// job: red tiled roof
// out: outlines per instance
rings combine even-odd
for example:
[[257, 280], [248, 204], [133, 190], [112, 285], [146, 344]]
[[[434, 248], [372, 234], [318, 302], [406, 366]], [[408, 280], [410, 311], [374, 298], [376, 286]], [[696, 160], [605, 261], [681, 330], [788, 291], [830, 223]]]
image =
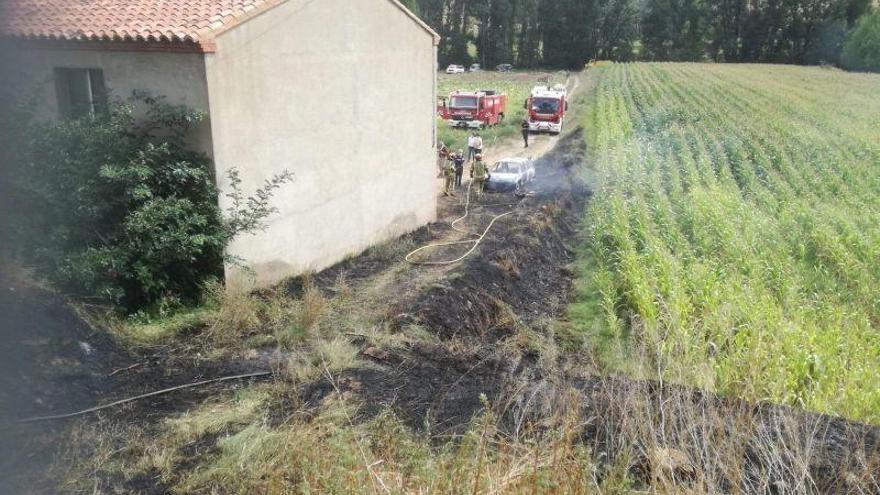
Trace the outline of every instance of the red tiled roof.
[[[209, 47], [213, 37], [245, 20], [288, 0], [0, 0], [0, 36], [24, 39], [47, 40], [164, 42], [201, 44], [203, 49]], [[397, 0], [389, 0], [432, 35], [436, 44], [441, 37]]]
[[16, 38], [57, 40], [189, 42], [196, 43], [205, 41], [222, 31], [285, 0], [0, 0], [0, 32], [3, 36]]

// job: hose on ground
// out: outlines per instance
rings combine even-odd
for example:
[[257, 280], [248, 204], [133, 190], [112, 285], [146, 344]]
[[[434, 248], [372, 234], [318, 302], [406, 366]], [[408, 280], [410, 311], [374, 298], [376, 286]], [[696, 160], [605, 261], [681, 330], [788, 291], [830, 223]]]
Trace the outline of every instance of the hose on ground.
[[[470, 201], [471, 187], [474, 181], [470, 181], [468, 185], [464, 214], [451, 222], [451, 228], [457, 232], [478, 237], [473, 239], [428, 244], [412, 251], [405, 256], [405, 261], [414, 265], [447, 265], [457, 263], [463, 260], [473, 253], [488, 233], [496, 221], [515, 212], [512, 210], [507, 212], [493, 217], [489, 224], [481, 234], [478, 234], [458, 228], [456, 224], [469, 216], [470, 212]], [[461, 245], [467, 244], [474, 244], [471, 248], [461, 256], [453, 260], [433, 261], [415, 261], [411, 258], [417, 253], [431, 249], [448, 246]], [[520, 203], [501, 203], [493, 206], [499, 206], [516, 205]], [[483, 206], [492, 206], [490, 205], [480, 205]]]
[[205, 380], [172, 387], [127, 398], [119, 400], [106, 404], [70, 413], [45, 416], [41, 416], [22, 419], [17, 422], [21, 423], [28, 423], [64, 419], [84, 415], [138, 400], [164, 394], [178, 390], [202, 386], [213, 383], [269, 376], [274, 373], [270, 371], [262, 371], [260, 372], [250, 373]]

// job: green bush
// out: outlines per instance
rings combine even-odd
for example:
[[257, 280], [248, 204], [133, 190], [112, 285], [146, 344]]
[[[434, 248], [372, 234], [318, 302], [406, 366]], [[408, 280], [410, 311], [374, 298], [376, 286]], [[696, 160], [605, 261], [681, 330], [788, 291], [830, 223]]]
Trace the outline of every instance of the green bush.
[[874, 12], [861, 17], [854, 28], [849, 32], [843, 46], [843, 50], [841, 58], [842, 64], [845, 68], [852, 70], [880, 71], [880, 10], [875, 10]]
[[204, 117], [200, 113], [144, 94], [135, 94], [130, 100], [113, 102], [106, 112], [74, 119], [23, 124], [18, 151], [8, 164], [14, 169], [16, 205], [20, 212], [18, 229], [24, 258], [54, 284], [73, 294], [115, 305], [127, 312], [149, 310], [191, 302], [198, 298], [205, 281], [222, 276], [225, 246], [236, 234], [263, 228], [262, 220], [274, 211], [268, 203], [274, 189], [291, 177], [286, 173], [272, 178], [252, 197], [244, 198], [236, 171], [231, 172], [232, 190], [227, 193], [233, 204], [225, 216], [218, 206], [218, 194], [209, 157], [186, 146], [187, 131]]

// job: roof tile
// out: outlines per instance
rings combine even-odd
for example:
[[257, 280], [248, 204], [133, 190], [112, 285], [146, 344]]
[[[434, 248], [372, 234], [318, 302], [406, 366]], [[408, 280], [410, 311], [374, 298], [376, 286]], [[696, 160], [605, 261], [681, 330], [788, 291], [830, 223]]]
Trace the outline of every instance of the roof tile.
[[286, 0], [0, 0], [0, 35], [17, 38], [79, 40], [96, 40], [109, 38], [113, 40], [144, 39], [169, 39], [176, 42], [199, 41], [212, 37], [212, 33], [237, 22], [242, 18]]
[[[142, 40], [168, 40], [174, 42], [214, 44], [210, 40], [220, 32], [287, 0], [0, 0], [0, 37], [33, 39], [113, 41]], [[436, 44], [440, 37], [428, 26], [405, 8], [398, 0], [390, 0], [434, 37]]]

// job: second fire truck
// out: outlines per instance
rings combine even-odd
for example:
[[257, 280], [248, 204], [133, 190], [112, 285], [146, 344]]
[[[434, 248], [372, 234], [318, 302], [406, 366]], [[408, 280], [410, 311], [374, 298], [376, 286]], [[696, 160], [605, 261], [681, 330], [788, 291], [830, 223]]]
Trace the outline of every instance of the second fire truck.
[[524, 105], [528, 113], [529, 131], [534, 132], [548, 132], [552, 134], [559, 134], [564, 124], [565, 114], [568, 109], [566, 86], [557, 85], [550, 88], [543, 86], [538, 86], [533, 89], [530, 96]]
[[495, 125], [504, 119], [507, 103], [507, 95], [488, 90], [470, 92], [466, 91], [456, 91], [450, 94], [448, 99], [442, 98], [438, 108], [438, 112], [441, 118], [448, 121], [451, 127], [466, 128], [481, 128]]

